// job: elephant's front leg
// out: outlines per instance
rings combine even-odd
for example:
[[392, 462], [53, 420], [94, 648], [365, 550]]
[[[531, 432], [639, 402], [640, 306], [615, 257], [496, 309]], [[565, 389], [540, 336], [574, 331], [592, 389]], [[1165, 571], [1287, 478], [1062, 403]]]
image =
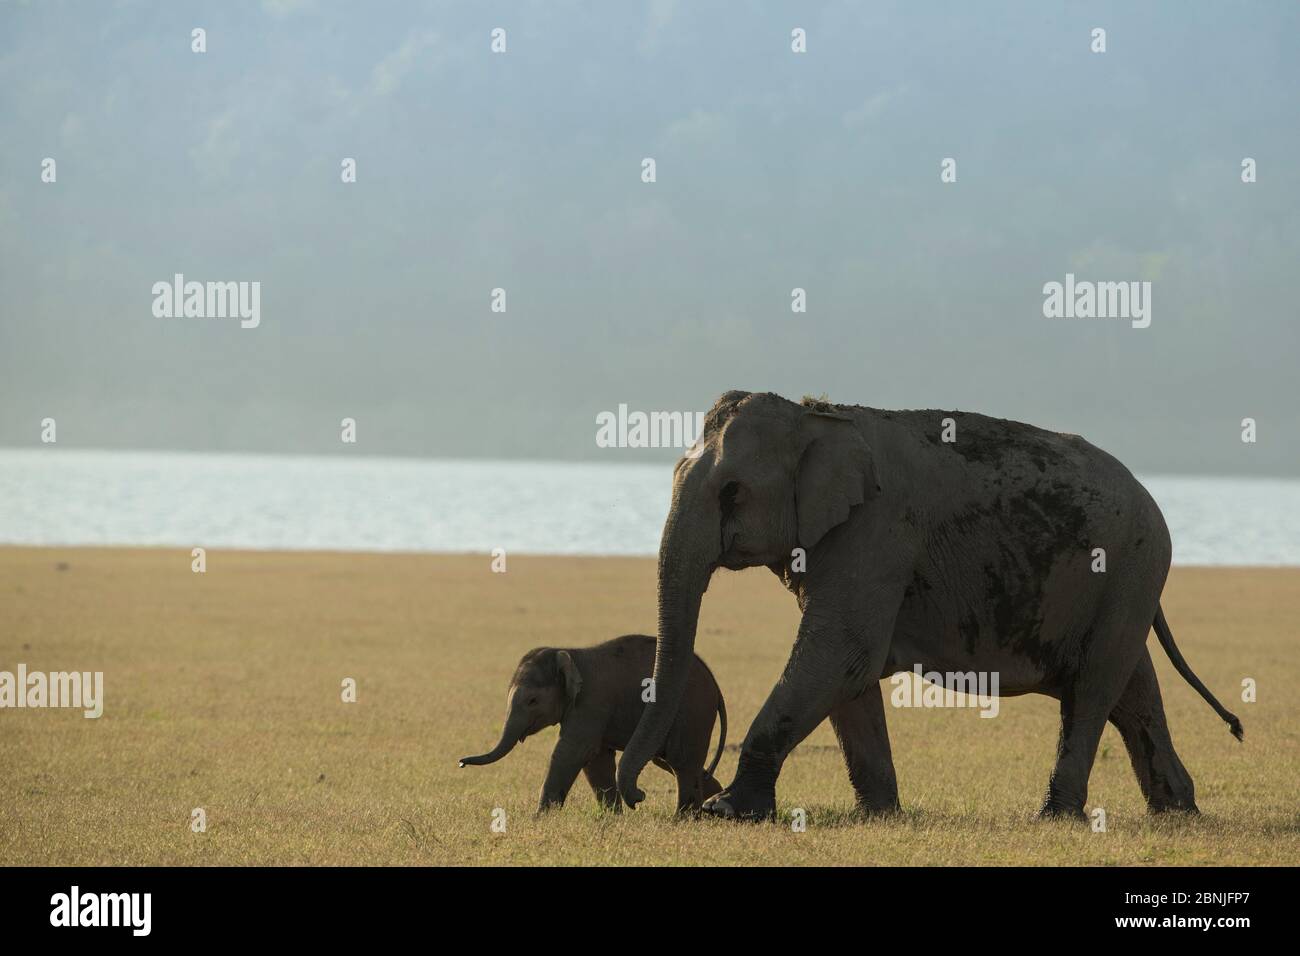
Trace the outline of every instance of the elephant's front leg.
[[806, 617], [791, 655], [781, 677], [753, 722], [743, 742], [736, 774], [730, 785], [707, 802], [704, 808], [709, 813], [727, 818], [767, 819], [776, 815], [775, 783], [786, 756], [826, 718], [841, 695], [844, 683], [845, 661], [838, 642], [824, 634], [810, 629]]
[[775, 815], [775, 783], [786, 756], [844, 700], [859, 693], [864, 684], [877, 679], [897, 608], [895, 603], [877, 626], [867, 621], [851, 627], [849, 615], [805, 612], [800, 631], [785, 670], [749, 730], [742, 746], [736, 775], [730, 786], [710, 799], [703, 807], [707, 812], [728, 818], [765, 819]]
[[582, 771], [593, 755], [592, 747], [582, 742], [561, 736], [551, 756], [547, 774], [539, 800], [538, 813], [543, 812], [553, 807], [562, 806], [578, 774]]
[[886, 724], [883, 700], [884, 691], [878, 686], [867, 686], [860, 696], [843, 701], [831, 711], [830, 718], [842, 750], [859, 809], [868, 815], [899, 810], [897, 783]]
[[748, 819], [771, 818], [775, 813], [775, 783], [787, 754], [844, 702], [857, 698], [881, 677], [904, 589], [891, 581], [840, 580], [828, 583], [827, 592], [839, 599], [808, 602], [789, 661], [743, 742], [736, 775], [731, 785], [705, 803], [704, 810], [715, 815]]

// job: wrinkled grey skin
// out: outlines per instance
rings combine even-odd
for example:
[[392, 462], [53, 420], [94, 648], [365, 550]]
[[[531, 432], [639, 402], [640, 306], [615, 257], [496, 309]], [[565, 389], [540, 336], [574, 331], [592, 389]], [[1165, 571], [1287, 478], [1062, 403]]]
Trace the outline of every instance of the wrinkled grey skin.
[[[745, 738], [735, 779], [703, 809], [725, 817], [764, 818], [774, 814], [776, 779], [789, 752], [828, 716], [841, 745], [860, 809], [869, 812], [894, 810], [899, 802], [879, 680], [919, 664], [927, 671], [998, 671], [1001, 696], [1040, 692], [1060, 700], [1061, 723], [1057, 758], [1040, 814], [1082, 817], [1095, 750], [1107, 719], [1119, 728], [1150, 810], [1196, 810], [1193, 782], [1173, 749], [1146, 640], [1152, 625], [1175, 666], [1241, 737], [1240, 723], [1209, 694], [1180, 656], [1158, 606], [1172, 554], [1169, 535], [1158, 506], [1122, 464], [1078, 437], [964, 412], [887, 411], [817, 402], [798, 405], [775, 395], [733, 391], [723, 395], [707, 417], [697, 455], [679, 461], [659, 555], [659, 627], [656, 660], [657, 702], [648, 707], [618, 766], [618, 788], [629, 807], [641, 800], [637, 776], [673, 721], [692, 654], [702, 596], [716, 568], [770, 567], [796, 596], [803, 616], [789, 661]], [[1093, 573], [1093, 548], [1106, 549], [1106, 572]], [[942, 441], [944, 418], [956, 421], [955, 443]], [[806, 550], [806, 571], [792, 570], [794, 548]]]
[[[560, 733], [540, 795], [538, 812], [562, 805], [579, 772], [584, 773], [600, 804], [617, 812], [622, 808], [616, 784], [615, 752], [625, 749], [645, 709], [643, 680], [650, 677], [655, 661], [656, 639], [645, 635], [626, 635], [593, 647], [571, 649], [537, 648], [524, 655], [512, 679], [508, 693], [505, 727], [496, 748], [486, 754], [461, 758], [460, 766], [491, 764], [509, 753], [518, 742], [558, 722]], [[713, 776], [726, 742], [726, 709], [719, 687], [704, 662], [694, 655], [677, 708], [661, 746], [655, 748], [654, 763], [675, 775], [678, 789], [678, 814], [700, 810], [701, 802], [722, 789]], [[712, 762], [705, 768], [715, 715], [720, 718], [719, 742]]]

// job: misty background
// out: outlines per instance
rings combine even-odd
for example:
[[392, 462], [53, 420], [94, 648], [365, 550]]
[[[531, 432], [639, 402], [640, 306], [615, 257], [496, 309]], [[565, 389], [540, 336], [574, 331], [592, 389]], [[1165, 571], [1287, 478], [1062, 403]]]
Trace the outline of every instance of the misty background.
[[[0, 1], [0, 445], [39, 448], [42, 418], [58, 420], [58, 447], [660, 461], [676, 452], [596, 447], [596, 413], [618, 409], [703, 411], [729, 387], [820, 395], [851, 404], [972, 410], [1082, 434], [1142, 473], [1300, 474], [1296, 266], [1300, 259], [1299, 7], [1290, 4], [842, 3], [420, 3], [366, 6], [321, 2], [30, 4]], [[1134, 330], [1125, 319], [1044, 319], [1042, 286], [1070, 272], [1082, 280], [1152, 282], [1152, 326]], [[261, 281], [261, 327], [246, 331], [235, 319], [154, 318], [151, 286], [180, 272], [190, 281]], [[357, 419], [357, 445], [339, 442], [341, 418]], [[1242, 444], [1242, 418], [1258, 420], [1258, 444]], [[357, 183], [339, 182], [342, 158], [357, 159]], [[208, 53], [190, 52], [192, 28], [206, 28]], [[792, 288], [807, 289], [808, 313], [791, 313]], [[790, 52], [792, 28], [807, 30], [808, 53]], [[1241, 183], [1242, 158], [1258, 161], [1258, 183]], [[508, 53], [489, 52], [494, 27], [507, 30]], [[957, 183], [939, 182], [944, 157], [957, 159]], [[492, 288], [506, 289], [508, 312], [489, 311]], [[1107, 53], [1090, 52], [1092, 28], [1107, 30]], [[40, 182], [43, 158], [57, 160], [57, 184]], [[642, 158], [656, 159], [658, 182], [641, 182]]]

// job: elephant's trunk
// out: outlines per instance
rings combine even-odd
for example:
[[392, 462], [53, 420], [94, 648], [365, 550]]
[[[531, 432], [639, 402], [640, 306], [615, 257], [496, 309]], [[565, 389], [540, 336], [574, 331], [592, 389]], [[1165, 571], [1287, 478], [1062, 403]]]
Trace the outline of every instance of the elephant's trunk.
[[684, 496], [680, 485], [661, 539], [658, 573], [658, 631], [654, 672], [654, 701], [648, 702], [618, 766], [617, 781], [624, 802], [631, 808], [645, 798], [637, 786], [638, 776], [646, 764], [660, 752], [680, 706], [693, 661], [695, 639], [701, 600], [719, 556], [720, 512], [715, 502], [711, 512], [707, 501], [687, 514], [679, 507]]
[[459, 761], [459, 767], [486, 765], [496, 762], [508, 754], [523, 737], [526, 729], [523, 713], [516, 710], [514, 706], [514, 695], [512, 694], [511, 703], [508, 709], [508, 716], [500, 740], [490, 752], [479, 755], [462, 757]]

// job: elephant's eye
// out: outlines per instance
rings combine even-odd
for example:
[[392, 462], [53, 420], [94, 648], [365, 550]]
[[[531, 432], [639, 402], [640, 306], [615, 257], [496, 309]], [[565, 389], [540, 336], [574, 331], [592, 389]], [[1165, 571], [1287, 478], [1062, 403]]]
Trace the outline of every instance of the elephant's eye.
[[537, 697], [530, 697], [527, 703], [530, 705], [535, 705], [539, 699]]

